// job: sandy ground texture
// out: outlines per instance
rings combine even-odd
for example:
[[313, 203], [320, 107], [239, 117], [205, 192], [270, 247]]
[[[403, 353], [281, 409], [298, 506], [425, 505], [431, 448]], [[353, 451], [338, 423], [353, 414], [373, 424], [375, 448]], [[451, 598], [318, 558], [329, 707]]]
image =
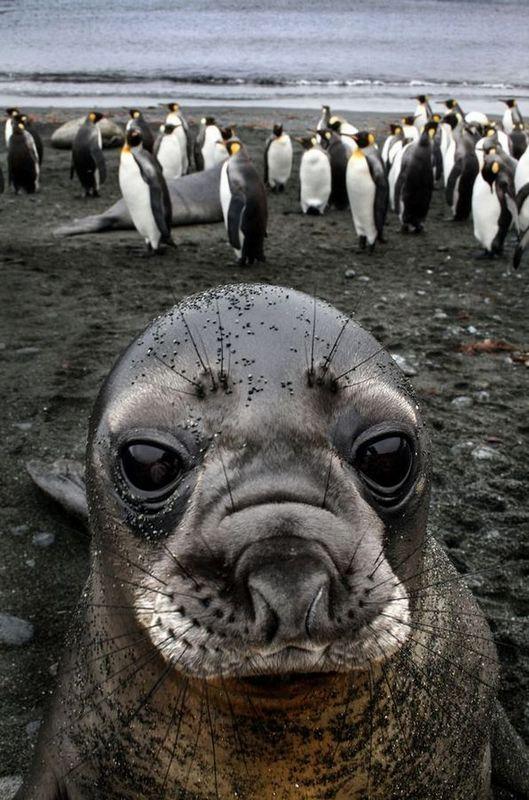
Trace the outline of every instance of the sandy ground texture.
[[[529, 510], [527, 502], [528, 445], [529, 335], [527, 268], [513, 275], [508, 260], [476, 261], [471, 225], [451, 223], [441, 190], [437, 191], [423, 236], [403, 236], [393, 215], [387, 226], [388, 243], [371, 255], [358, 252], [349, 212], [330, 211], [324, 218], [306, 218], [298, 210], [297, 151], [294, 176], [285, 194], [271, 197], [267, 263], [244, 269], [236, 265], [221, 224], [175, 230], [178, 249], [158, 258], [142, 259], [143, 245], [135, 231], [64, 239], [54, 238], [53, 229], [66, 220], [104, 209], [118, 197], [116, 151], [106, 151], [110, 173], [100, 199], [84, 199], [79, 183], [69, 181], [69, 153], [46, 148], [40, 194], [16, 197], [9, 192], [0, 197], [0, 254], [2, 309], [0, 324], [0, 357], [3, 380], [1, 425], [3, 450], [0, 507], [0, 613], [13, 615], [33, 625], [16, 628], [25, 644], [0, 646], [0, 777], [18, 775], [26, 768], [45, 702], [53, 685], [65, 630], [88, 569], [88, 540], [82, 529], [34, 489], [23, 466], [31, 458], [83, 457], [88, 417], [99, 386], [123, 347], [153, 318], [182, 296], [224, 282], [259, 281], [282, 284], [316, 293], [351, 314], [403, 362], [415, 386], [433, 438], [435, 462], [431, 525], [480, 601], [496, 635], [503, 668], [501, 697], [516, 727], [529, 744]], [[259, 166], [267, 130], [278, 117], [274, 112], [216, 110], [222, 123], [239, 123], [239, 132]], [[318, 111], [282, 114], [286, 129], [300, 134], [317, 121]], [[55, 123], [68, 115], [41, 114], [40, 125], [47, 145]], [[350, 120], [382, 128], [380, 117]], [[6, 617], [0, 617], [0, 637], [6, 628]], [[152, 121], [162, 118], [153, 110]]]

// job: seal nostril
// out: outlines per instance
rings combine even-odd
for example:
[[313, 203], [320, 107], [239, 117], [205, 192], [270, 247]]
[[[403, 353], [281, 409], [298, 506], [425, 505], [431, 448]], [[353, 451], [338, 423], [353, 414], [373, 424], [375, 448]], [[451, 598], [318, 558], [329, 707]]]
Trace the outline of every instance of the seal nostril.
[[305, 619], [305, 629], [306, 633], [309, 638], [314, 638], [314, 635], [317, 631], [318, 627], [321, 627], [321, 623], [328, 618], [328, 583], [326, 582], [317, 591], [308, 609]]
[[259, 633], [267, 644], [270, 644], [277, 632], [279, 625], [279, 620], [277, 615], [261, 592], [254, 586], [250, 583], [249, 588], [252, 605], [253, 618]]

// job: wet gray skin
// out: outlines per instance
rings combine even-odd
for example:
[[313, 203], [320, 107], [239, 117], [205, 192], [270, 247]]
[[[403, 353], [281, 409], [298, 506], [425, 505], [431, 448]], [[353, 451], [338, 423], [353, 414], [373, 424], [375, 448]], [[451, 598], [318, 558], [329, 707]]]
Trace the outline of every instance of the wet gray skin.
[[490, 736], [493, 723], [497, 675], [496, 656], [489, 629], [465, 586], [426, 531], [430, 476], [430, 443], [408, 382], [373, 337], [328, 304], [280, 287], [239, 285], [191, 297], [153, 322], [119, 359], [101, 391], [91, 422], [87, 462], [88, 503], [92, 541], [91, 573], [80, 604], [55, 695], [31, 771], [17, 800], [172, 798], [292, 798], [484, 800], [490, 796]]

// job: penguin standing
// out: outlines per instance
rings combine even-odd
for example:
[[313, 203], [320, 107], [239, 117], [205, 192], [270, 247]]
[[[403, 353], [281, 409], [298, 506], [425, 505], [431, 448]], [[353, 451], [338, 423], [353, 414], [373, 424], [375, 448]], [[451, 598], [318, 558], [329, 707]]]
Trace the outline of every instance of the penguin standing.
[[292, 144], [290, 136], [283, 131], [283, 126], [279, 124], [274, 125], [272, 134], [266, 141], [264, 156], [264, 175], [265, 185], [269, 186], [274, 192], [280, 192], [284, 191], [285, 186], [291, 175], [293, 154]]
[[412, 229], [416, 233], [421, 233], [429, 210], [433, 189], [432, 155], [433, 147], [433, 141], [437, 128], [437, 123], [430, 121], [426, 125], [418, 141], [411, 143], [403, 152], [401, 169], [395, 189], [395, 207], [402, 225], [402, 232], [407, 233]]
[[15, 107], [6, 109], [6, 117], [7, 117], [5, 125], [5, 143], [7, 148], [9, 145], [9, 141], [13, 131], [13, 123], [15, 118], [20, 116], [21, 113], [19, 109]]
[[499, 145], [505, 153], [510, 153], [511, 143], [510, 139], [504, 131], [498, 129], [494, 123], [489, 123], [485, 128], [483, 132], [483, 136], [478, 140], [475, 146], [476, 156], [477, 154], [480, 170], [483, 165], [483, 154], [484, 144], [487, 142], [492, 142], [496, 145]]
[[129, 109], [130, 120], [127, 122], [126, 131], [128, 131], [135, 127], [142, 133], [143, 148], [152, 153], [154, 145], [154, 135], [149, 125], [143, 116], [142, 112], [138, 109]]
[[331, 117], [331, 111], [329, 105], [322, 105], [321, 110], [321, 115], [316, 127], [316, 129], [318, 132], [326, 130], [329, 126], [330, 121]]
[[170, 124], [175, 125], [177, 135], [180, 140], [183, 156], [182, 174], [187, 174], [190, 170], [192, 151], [192, 141], [188, 123], [181, 110], [179, 103], [175, 102], [171, 102], [166, 105], [168, 112], [166, 119], [166, 124]]
[[296, 139], [304, 149], [300, 164], [300, 202], [303, 214], [312, 215], [323, 215], [328, 204], [331, 192], [331, 170], [330, 161], [327, 153], [318, 142], [317, 137]]
[[0, 167], [0, 193], [1, 195], [4, 191], [5, 185], [4, 181], [4, 177], [3, 172], [1, 166]]
[[104, 117], [100, 112], [90, 111], [77, 133], [72, 144], [72, 156], [70, 178], [71, 180], [76, 173], [85, 191], [85, 196], [99, 196], [100, 185], [106, 180], [106, 164], [102, 148], [102, 138], [100, 129], [97, 123]]
[[450, 98], [442, 103], [447, 109], [449, 113], [454, 113], [459, 115], [463, 119], [465, 118], [465, 114], [457, 100], [453, 98]]
[[442, 150], [443, 140], [443, 134], [441, 126], [441, 117], [438, 113], [433, 113], [430, 120], [437, 124], [437, 128], [435, 136], [433, 140], [432, 164], [434, 179], [434, 183], [440, 182], [443, 178], [443, 154]]
[[511, 144], [511, 153], [516, 160], [519, 160], [526, 151], [528, 144], [528, 134], [523, 123], [515, 123], [512, 131], [509, 137]]
[[163, 175], [166, 180], [178, 178], [182, 176], [183, 160], [180, 139], [175, 134], [176, 126], [169, 124], [163, 124], [160, 128], [160, 133], [156, 139], [154, 146], [153, 153], [162, 168]]
[[418, 130], [420, 132], [432, 116], [432, 109], [427, 95], [419, 95], [411, 99], [417, 100], [417, 105], [414, 116], [414, 123]]
[[516, 204], [519, 235], [519, 241], [514, 254], [514, 266], [516, 269], [519, 265], [524, 251], [529, 245], [529, 148], [527, 148], [520, 158], [517, 164], [514, 177], [515, 199]]
[[463, 120], [462, 116], [458, 113], [450, 112], [443, 117], [441, 124], [442, 133], [441, 134], [441, 150], [443, 165], [443, 177], [445, 190], [455, 161], [456, 143]]
[[484, 248], [484, 252], [477, 257], [484, 258], [493, 258], [503, 253], [503, 244], [511, 224], [515, 210], [513, 172], [495, 155], [490, 155], [485, 158], [483, 167], [475, 182], [472, 195], [472, 211], [475, 237]]
[[389, 197], [390, 208], [394, 211], [397, 211], [396, 200], [396, 190], [404, 158], [406, 153], [416, 142], [403, 139], [402, 141], [394, 146], [395, 152], [388, 173]]
[[446, 200], [452, 211], [453, 219], [457, 221], [464, 221], [470, 216], [472, 205], [472, 193], [474, 182], [479, 172], [479, 164], [475, 149], [477, 137], [470, 128], [465, 127], [458, 135], [456, 139], [454, 164], [447, 181], [446, 190]]
[[329, 121], [328, 127], [339, 135], [346, 149], [348, 157], [358, 148], [353, 137], [358, 133], [358, 128], [339, 116], [332, 116]]
[[226, 142], [235, 137], [235, 130], [231, 127], [221, 128], [221, 138], [215, 143], [214, 156], [214, 162], [215, 166], [219, 165], [229, 158], [229, 154], [226, 146]]
[[160, 165], [154, 156], [143, 147], [142, 134], [138, 129], [133, 127], [126, 132], [126, 142], [121, 151], [119, 170], [119, 183], [121, 191], [134, 225], [145, 241], [149, 252], [157, 253], [161, 242], [175, 247], [171, 235], [172, 211], [170, 195]]
[[15, 118], [22, 121], [25, 126], [26, 132], [31, 135], [34, 140], [39, 159], [39, 165], [42, 165], [43, 157], [43, 143], [41, 138], [37, 130], [33, 126], [29, 117], [25, 114], [20, 114]]
[[415, 124], [415, 120], [414, 116], [408, 115], [410, 116], [403, 117], [401, 121], [402, 126], [404, 135], [404, 139], [405, 138], [413, 142], [418, 140], [420, 135], [418, 130]]
[[387, 173], [388, 173], [398, 150], [402, 148], [404, 140], [404, 135], [402, 127], [399, 123], [390, 123], [390, 133], [386, 138], [382, 150], [381, 156]]
[[195, 144], [195, 163], [198, 171], [206, 170], [215, 166], [215, 152], [216, 144], [222, 137], [221, 130], [216, 124], [214, 117], [209, 116], [201, 119], [200, 127]]
[[523, 124], [524, 122], [522, 115], [518, 107], [516, 99], [513, 98], [501, 99], [501, 102], [505, 103], [507, 107], [503, 115], [502, 121], [503, 129], [508, 136], [513, 132], [515, 124]]
[[375, 137], [373, 133], [362, 131], [354, 136], [358, 149], [350, 156], [347, 167], [346, 179], [349, 203], [351, 210], [354, 226], [359, 242], [360, 249], [364, 249], [368, 243], [372, 252], [377, 240], [383, 242], [383, 230], [388, 208], [389, 187], [384, 165], [380, 154], [375, 145]]
[[226, 146], [230, 157], [222, 166], [220, 182], [220, 199], [229, 242], [235, 251], [240, 265], [253, 264], [255, 260], [264, 262], [264, 239], [267, 234], [267, 199], [264, 185], [241, 142], [237, 138], [228, 140]]
[[7, 164], [8, 162], [8, 181], [16, 193], [21, 189], [28, 193], [33, 193], [38, 190], [40, 170], [38, 155], [33, 137], [26, 131], [24, 123], [18, 120], [13, 123], [12, 130], [9, 140]]
[[328, 153], [331, 169], [331, 193], [329, 202], [340, 210], [347, 208], [348, 204], [346, 181], [346, 173], [348, 158], [348, 153], [346, 148], [341, 139], [340, 135], [331, 130], [320, 131], [319, 137], [322, 145]]

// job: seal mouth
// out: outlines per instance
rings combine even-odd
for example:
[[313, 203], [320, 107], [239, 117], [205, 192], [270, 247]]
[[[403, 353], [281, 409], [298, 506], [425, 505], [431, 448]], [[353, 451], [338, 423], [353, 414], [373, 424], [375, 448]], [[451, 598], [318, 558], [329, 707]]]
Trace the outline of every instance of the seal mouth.
[[270, 690], [279, 692], [285, 689], [299, 691], [310, 688], [314, 688], [325, 683], [334, 676], [339, 674], [333, 671], [326, 672], [295, 672], [246, 676], [238, 679], [240, 683], [254, 689]]

